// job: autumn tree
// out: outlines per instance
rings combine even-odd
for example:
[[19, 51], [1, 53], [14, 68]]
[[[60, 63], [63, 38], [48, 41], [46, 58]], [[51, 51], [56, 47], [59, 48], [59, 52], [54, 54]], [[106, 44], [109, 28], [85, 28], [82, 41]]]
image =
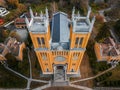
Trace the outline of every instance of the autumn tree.
[[16, 40], [18, 41], [22, 40], [21, 39], [20, 35], [15, 31], [13, 31], [10, 33], [10, 37], [18, 39]]
[[5, 7], [7, 7], [5, 0], [0, 0], [0, 6]]
[[72, 4], [78, 9], [84, 10], [82, 11], [86, 13], [86, 11], [88, 6], [88, 2], [90, 1], [86, 0], [72, 0], [70, 1], [71, 3]]
[[98, 14], [96, 16], [96, 21], [98, 21], [100, 23], [104, 23], [104, 17]]
[[56, 2], [53, 2], [49, 5], [51, 5], [50, 9], [51, 15], [57, 11], [58, 11], [58, 6]]
[[112, 5], [110, 10], [105, 12], [105, 15], [109, 17], [111, 20], [115, 20], [120, 19], [120, 1], [115, 0], [118, 2], [116, 2]]
[[120, 20], [119, 20], [115, 23], [114, 28], [114, 30], [119, 37], [120, 37]]
[[20, 3], [19, 5], [18, 3], [18, 9], [22, 12], [26, 11], [26, 9], [27, 9], [25, 5]]
[[17, 0], [7, 0], [9, 6], [13, 8], [17, 8], [19, 3], [19, 1]]

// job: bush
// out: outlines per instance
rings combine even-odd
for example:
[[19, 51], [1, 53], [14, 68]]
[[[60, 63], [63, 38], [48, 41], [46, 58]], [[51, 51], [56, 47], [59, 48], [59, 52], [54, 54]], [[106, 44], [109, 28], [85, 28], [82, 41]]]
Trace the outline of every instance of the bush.
[[103, 23], [105, 24], [101, 27], [99, 32], [95, 39], [98, 43], [99, 42], [102, 40], [102, 41], [106, 38], [110, 36], [109, 27], [107, 24], [108, 23]]

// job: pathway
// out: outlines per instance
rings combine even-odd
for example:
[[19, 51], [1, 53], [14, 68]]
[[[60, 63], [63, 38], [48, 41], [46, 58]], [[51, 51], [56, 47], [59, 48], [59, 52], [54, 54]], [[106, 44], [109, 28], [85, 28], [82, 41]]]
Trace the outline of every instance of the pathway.
[[[28, 48], [28, 56], [30, 67], [30, 77], [27, 77], [15, 71], [10, 68], [9, 68], [7, 64], [4, 64], [4, 67], [8, 70], [12, 72], [25, 79], [28, 81], [27, 84], [27, 85], [26, 89], [29, 90], [30, 88], [31, 83], [32, 81], [37, 82], [41, 82], [39, 83], [43, 82], [41, 83], [48, 83], [46, 85], [39, 87], [33, 90], [41, 90], [46, 88], [51, 87], [51, 81], [49, 81], [34, 79], [32, 77], [32, 70], [31, 65], [30, 54], [29, 56], [30, 51], [28, 47], [27, 50]], [[92, 90], [92, 89], [87, 87], [78, 85], [74, 85], [73, 83], [84, 81], [96, 78], [111, 70], [116, 67], [116, 65], [100, 73], [99, 74], [92, 77], [82, 79], [78, 80], [77, 80], [70, 82], [68, 86], [81, 89], [86, 90]]]
[[49, 81], [42, 80], [34, 79], [32, 77], [32, 73], [31, 62], [29, 52], [30, 52], [29, 48], [27, 48], [28, 50], [28, 58], [30, 66], [30, 77], [29, 78], [19, 73], [8, 67], [7, 63], [4, 64], [4, 67], [8, 70], [14, 73], [23, 78], [27, 80], [27, 85], [26, 89], [29, 90], [30, 88], [31, 83], [32, 81], [36, 82], [49, 83], [51, 82]]
[[92, 90], [120, 90], [120, 88], [118, 87], [96, 87]]
[[116, 65], [114, 66], [113, 66], [110, 68], [96, 75], [92, 77], [82, 79], [73, 81], [70, 82], [73, 83], [84, 81], [89, 80], [96, 78], [100, 76], [113, 69], [117, 66]]

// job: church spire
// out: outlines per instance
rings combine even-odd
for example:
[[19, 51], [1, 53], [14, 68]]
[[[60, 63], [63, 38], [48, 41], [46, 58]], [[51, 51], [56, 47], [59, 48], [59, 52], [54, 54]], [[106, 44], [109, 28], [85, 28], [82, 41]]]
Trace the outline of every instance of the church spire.
[[31, 6], [29, 9], [31, 18], [34, 18], [33, 12], [31, 8]]

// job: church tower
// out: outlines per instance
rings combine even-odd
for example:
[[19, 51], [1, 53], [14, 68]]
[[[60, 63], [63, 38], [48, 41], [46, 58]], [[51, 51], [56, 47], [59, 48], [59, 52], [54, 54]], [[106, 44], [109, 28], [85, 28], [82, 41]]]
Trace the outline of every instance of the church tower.
[[95, 17], [94, 17], [91, 22], [89, 18], [91, 10], [91, 9], [89, 6], [87, 16], [81, 16], [79, 13], [75, 14], [75, 8], [73, 8], [72, 14], [72, 18], [71, 20], [69, 19], [67, 14], [63, 12], [58, 12], [53, 14], [53, 17], [52, 17], [49, 22], [48, 9], [45, 10], [45, 14], [44, 15], [41, 11], [40, 15], [34, 15], [30, 7], [30, 10], [31, 20], [25, 19], [29, 33], [31, 37], [34, 47], [34, 51], [35, 51], [39, 62], [42, 70], [43, 74], [52, 74], [55, 76], [53, 77], [61, 76], [56, 73], [61, 73], [61, 75], [66, 76], [62, 79], [65, 79], [66, 81], [66, 77], [68, 74], [72, 75], [73, 74], [77, 74], [79, 73], [79, 69], [84, 53], [86, 49], [86, 46], [92, 30], [94, 22], [95, 22]]
[[31, 7], [29, 11], [30, 13], [31, 18], [30, 22], [26, 17], [25, 19], [29, 33], [33, 43], [35, 52], [36, 52], [37, 57], [39, 61], [42, 71], [46, 71], [49, 69], [47, 68], [51, 69], [51, 67], [48, 67], [51, 65], [49, 61], [48, 54], [49, 53], [43, 52], [41, 51], [45, 51], [45, 50], [50, 48], [50, 43], [49, 45], [50, 39], [50, 27], [49, 22], [48, 9], [46, 8], [45, 13], [44, 15], [41, 10], [41, 13], [38, 15], [34, 15], [32, 10]]
[[[88, 7], [88, 11], [87, 16], [81, 16], [79, 12], [79, 10], [77, 14], [75, 14], [75, 8], [73, 8], [72, 15], [72, 24], [70, 28], [70, 43], [71, 55], [72, 53], [71, 58], [72, 56], [71, 60], [71, 64], [69, 68], [69, 70], [73, 70], [72, 69], [76, 71], [76, 73], [79, 69], [80, 64], [82, 60], [84, 53], [86, 49], [86, 46], [88, 42], [93, 26], [93, 25], [95, 21], [95, 17], [94, 16], [91, 22], [89, 18], [90, 17], [91, 9], [92, 8]], [[78, 60], [73, 60], [76, 59]], [[75, 67], [73, 66], [76, 65]]]

